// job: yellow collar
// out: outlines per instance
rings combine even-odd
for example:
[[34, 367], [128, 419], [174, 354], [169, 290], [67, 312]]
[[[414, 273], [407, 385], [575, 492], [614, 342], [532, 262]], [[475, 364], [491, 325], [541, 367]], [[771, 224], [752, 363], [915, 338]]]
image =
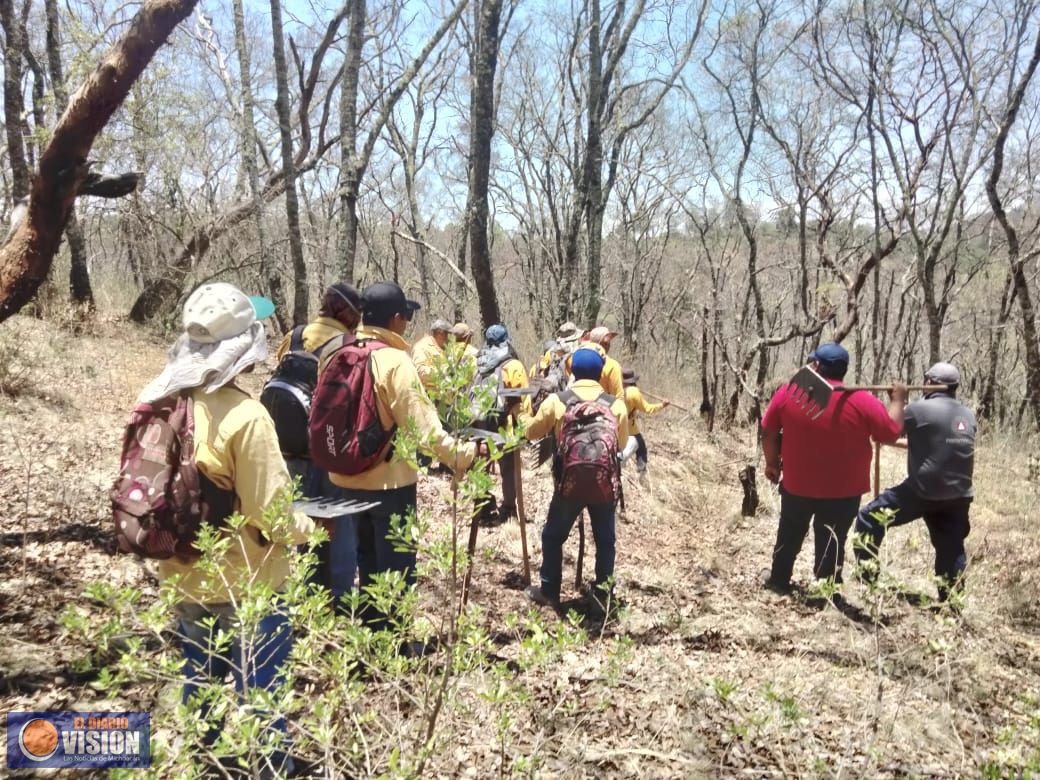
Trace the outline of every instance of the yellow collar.
[[401, 336], [394, 332], [381, 327], [362, 325], [357, 332], [357, 339], [373, 339], [381, 341], [390, 347], [406, 351], [410, 349], [408, 342]]

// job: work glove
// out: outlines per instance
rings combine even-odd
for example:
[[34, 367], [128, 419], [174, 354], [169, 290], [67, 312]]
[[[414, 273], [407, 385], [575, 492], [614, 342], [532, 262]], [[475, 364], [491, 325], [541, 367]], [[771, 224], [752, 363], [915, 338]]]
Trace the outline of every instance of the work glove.
[[638, 443], [634, 437], [630, 437], [624, 449], [619, 455], [619, 460], [623, 463], [630, 458], [637, 448]]

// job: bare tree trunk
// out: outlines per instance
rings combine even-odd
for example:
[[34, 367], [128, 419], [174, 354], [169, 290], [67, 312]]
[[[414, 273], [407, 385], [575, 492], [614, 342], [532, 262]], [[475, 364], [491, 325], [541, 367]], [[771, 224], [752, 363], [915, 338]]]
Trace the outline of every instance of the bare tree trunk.
[[[272, 20], [273, 48], [276, 82], [276, 110], [278, 118], [282, 163], [282, 172], [285, 183], [285, 202], [290, 254], [294, 275], [293, 323], [297, 325], [306, 323], [308, 319], [308, 285], [299, 215], [299, 203], [296, 184], [296, 172], [293, 154], [292, 127], [284, 33], [280, 0], [270, 0]], [[280, 283], [272, 289], [272, 293], [280, 289]], [[254, 202], [259, 187], [253, 192]], [[281, 322], [284, 329], [288, 322]]]
[[[70, 293], [72, 301], [85, 307], [88, 311], [93, 310], [95, 305], [88, 267], [85, 239], [73, 206], [65, 230], [70, 252]], [[61, 56], [61, 41], [60, 18], [56, 0], [45, 0], [46, 26], [46, 46], [52, 89], [55, 102], [56, 114], [60, 115], [67, 108], [68, 98]]]
[[444, 19], [406, 69], [396, 79], [381, 100], [378, 114], [367, 134], [363, 146], [358, 150], [357, 100], [362, 46], [364, 42], [365, 0], [351, 0], [346, 60], [344, 67], [340, 109], [341, 137], [341, 172], [340, 191], [342, 232], [341, 237], [341, 263], [344, 281], [354, 282], [358, 230], [357, 205], [361, 183], [376, 145], [397, 103], [439, 42], [456, 23], [469, 0], [458, 0], [449, 15]]
[[251, 59], [246, 37], [244, 8], [242, 0], [233, 0], [233, 16], [236, 46], [240, 75], [240, 93], [242, 120], [242, 138], [241, 143], [243, 163], [246, 171], [254, 213], [254, 225], [257, 235], [260, 275], [266, 281], [269, 293], [276, 308], [276, 315], [283, 330], [287, 330], [290, 318], [286, 309], [281, 277], [271, 259], [265, 236], [257, 148], [259, 141], [255, 127], [251, 72]]
[[25, 108], [22, 87], [25, 51], [28, 44], [24, 34], [24, 25], [13, 0], [0, 0], [0, 19], [5, 35], [4, 60], [4, 120], [10, 168], [12, 175], [12, 199], [16, 200], [30, 195], [31, 179], [26, 153], [25, 136], [27, 130], [24, 119]]
[[104, 59], [72, 98], [40, 160], [39, 171], [32, 185], [27, 217], [11, 238], [0, 250], [0, 322], [17, 312], [34, 294], [49, 272], [77, 192], [88, 172], [86, 161], [96, 137], [125, 98], [133, 84], [177, 25], [192, 12], [198, 0], [146, 0], [127, 29]]
[[589, 32], [588, 105], [586, 150], [583, 175], [584, 183], [584, 210], [586, 222], [588, 263], [584, 318], [591, 328], [596, 323], [600, 306], [601, 249], [602, 243], [602, 211], [601, 206], [603, 198], [602, 168], [603, 160], [602, 123], [605, 110], [604, 104], [603, 63], [601, 48], [601, 19], [600, 0], [589, 0]]
[[469, 231], [471, 250], [471, 262], [483, 326], [487, 328], [501, 320], [496, 293], [488, 241], [489, 219], [488, 197], [492, 139], [494, 132], [494, 87], [499, 45], [499, 27], [503, 0], [483, 0], [481, 4], [480, 23], [472, 86], [472, 113], [475, 121], [472, 136], [473, 144], [470, 151], [471, 187], [470, 201], [472, 218]]
[[[469, 134], [468, 149], [473, 150], [476, 145], [477, 120], [475, 115], [476, 105], [472, 98], [474, 90], [473, 79], [477, 71], [477, 60], [481, 27], [481, 11], [482, 3], [478, 0], [474, 0], [472, 6], [472, 38], [467, 49], [470, 79]], [[472, 225], [473, 191], [473, 158], [471, 154], [466, 160], [467, 170], [467, 195], [458, 236], [457, 266], [464, 275], [467, 269], [469, 243], [469, 235]], [[456, 277], [454, 285], [455, 294], [454, 319], [462, 322], [465, 318], [465, 305], [467, 289], [464, 278]]]
[[350, 4], [350, 16], [340, 102], [341, 164], [340, 169], [341, 235], [340, 242], [341, 274], [343, 281], [352, 284], [355, 280], [358, 226], [357, 209], [361, 175], [360, 162], [357, 158], [357, 105], [361, 59], [366, 21], [366, 0], [353, 0]]
[[1018, 296], [1023, 328], [1023, 345], [1025, 350], [1026, 398], [1033, 415], [1035, 425], [1040, 429], [1040, 341], [1038, 337], [1035, 310], [1017, 231], [1008, 218], [998, 187], [1003, 169], [1005, 148], [1009, 133], [1016, 120], [1025, 93], [1040, 62], [1040, 33], [1037, 33], [1030, 61], [1020, 77], [1001, 120], [994, 145], [993, 166], [986, 182], [986, 192], [996, 219], [1004, 231], [1007, 242], [1007, 254], [1013, 292]]

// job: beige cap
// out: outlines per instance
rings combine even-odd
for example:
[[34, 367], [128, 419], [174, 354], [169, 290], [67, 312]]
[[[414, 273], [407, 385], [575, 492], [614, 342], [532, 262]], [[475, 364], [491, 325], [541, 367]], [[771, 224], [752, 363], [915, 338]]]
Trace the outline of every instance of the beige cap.
[[472, 338], [473, 332], [471, 327], [466, 322], [460, 322], [451, 327], [451, 333], [458, 339], [462, 340]]
[[589, 340], [593, 342], [601, 345], [608, 342], [619, 334], [604, 326], [597, 326], [589, 332]]
[[191, 294], [185, 303], [182, 319], [184, 330], [193, 341], [200, 343], [214, 343], [238, 336], [247, 331], [253, 323], [272, 314], [275, 308], [267, 298], [248, 296], [232, 284], [215, 282], [202, 285]]

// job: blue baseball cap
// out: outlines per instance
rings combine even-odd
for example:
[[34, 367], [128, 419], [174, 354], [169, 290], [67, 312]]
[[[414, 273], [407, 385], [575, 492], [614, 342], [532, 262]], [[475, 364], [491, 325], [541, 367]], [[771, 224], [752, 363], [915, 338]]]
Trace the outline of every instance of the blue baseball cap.
[[582, 348], [574, 352], [571, 359], [571, 369], [575, 379], [586, 379], [599, 380], [604, 366], [604, 360], [598, 352], [592, 349]]
[[832, 342], [828, 342], [819, 345], [808, 357], [809, 362], [817, 362], [829, 364], [838, 363], [849, 364], [849, 352], [839, 344]]
[[490, 346], [497, 346], [509, 340], [508, 331], [505, 325], [499, 323], [491, 326], [485, 331], [485, 341]]

